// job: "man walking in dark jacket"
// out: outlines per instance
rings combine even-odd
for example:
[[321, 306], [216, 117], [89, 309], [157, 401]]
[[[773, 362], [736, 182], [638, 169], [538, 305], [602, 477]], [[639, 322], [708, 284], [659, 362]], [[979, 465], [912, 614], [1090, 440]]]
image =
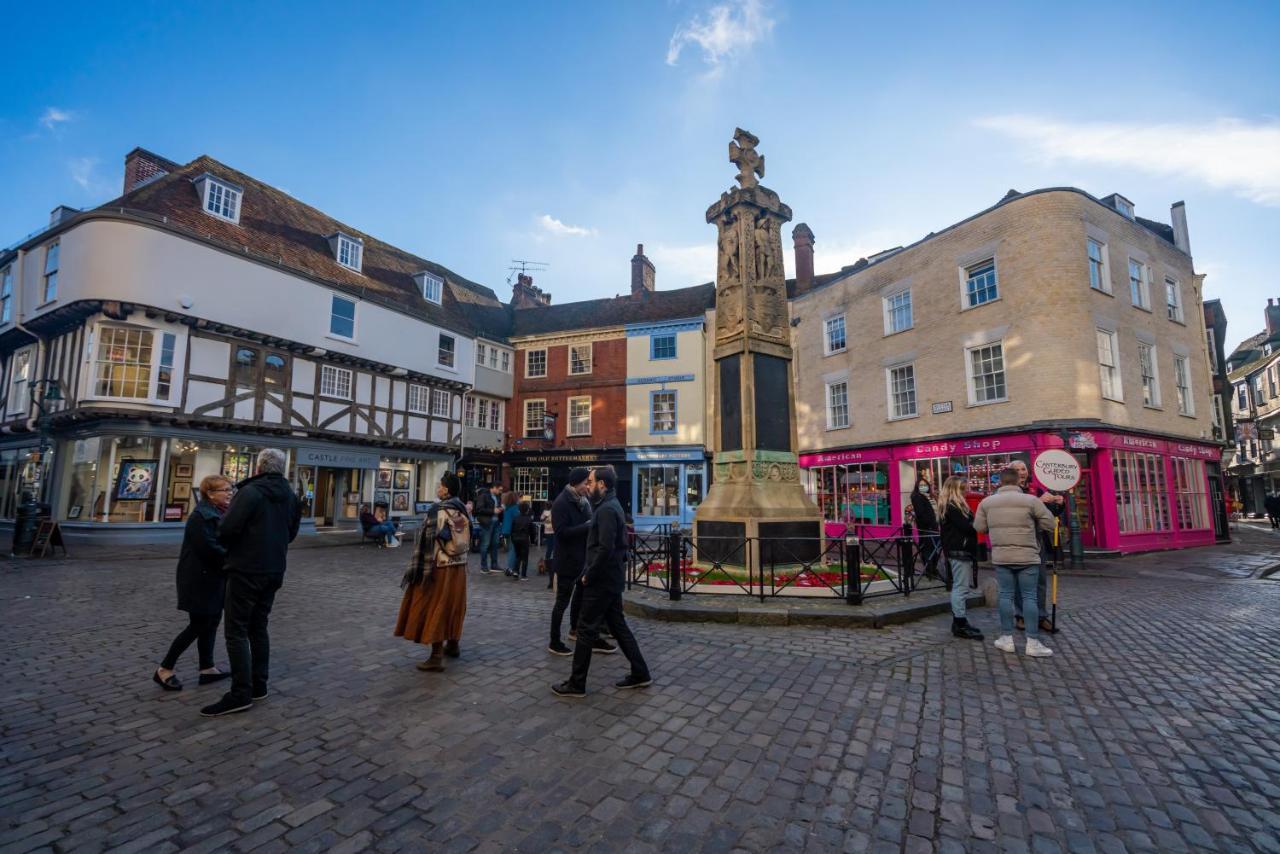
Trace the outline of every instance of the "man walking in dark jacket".
[[582, 587], [583, 605], [574, 652], [572, 673], [567, 681], [551, 686], [554, 694], [564, 697], [584, 698], [587, 677], [593, 650], [599, 638], [602, 626], [607, 625], [630, 664], [630, 674], [614, 684], [619, 688], [641, 688], [652, 684], [649, 670], [624, 616], [622, 595], [625, 585], [626, 540], [627, 530], [624, 513], [616, 495], [616, 473], [611, 465], [593, 470], [588, 482], [589, 493], [596, 503], [587, 542], [586, 566], [579, 583]]
[[224, 567], [228, 575], [225, 607], [224, 632], [232, 674], [232, 688], [221, 700], [200, 710], [203, 716], [211, 717], [246, 711], [256, 701], [266, 699], [269, 670], [268, 617], [285, 572], [288, 546], [296, 536], [300, 525], [300, 505], [284, 476], [287, 458], [282, 450], [269, 448], [258, 453], [255, 475], [241, 482], [219, 529], [218, 540], [227, 551]]
[[498, 508], [498, 497], [501, 492], [501, 483], [491, 483], [477, 493], [473, 512], [479, 532], [480, 546], [480, 569], [484, 574], [498, 569], [499, 526], [497, 518]]
[[[579, 466], [571, 470], [568, 483], [552, 504], [552, 525], [556, 533], [556, 547], [552, 564], [556, 579], [556, 596], [551, 619], [549, 652], [563, 656], [572, 655], [572, 649], [561, 641], [561, 625], [566, 607], [570, 612], [570, 632], [577, 632], [582, 601], [581, 586], [578, 582], [585, 566], [587, 538], [591, 523], [591, 510], [587, 499], [589, 470]], [[596, 645], [596, 652], [614, 653], [617, 649], [601, 639]]]

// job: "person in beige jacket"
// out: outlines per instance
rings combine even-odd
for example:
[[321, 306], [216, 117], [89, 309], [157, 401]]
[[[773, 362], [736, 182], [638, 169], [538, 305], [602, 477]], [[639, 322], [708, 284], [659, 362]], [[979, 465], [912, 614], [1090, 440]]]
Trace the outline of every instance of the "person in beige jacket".
[[1053, 531], [1054, 518], [1041, 500], [1023, 492], [1019, 486], [1019, 472], [1010, 466], [1001, 472], [999, 489], [979, 503], [974, 520], [974, 528], [981, 533], [987, 533], [991, 544], [991, 553], [999, 587], [999, 609], [1002, 634], [995, 642], [995, 646], [1005, 652], [1015, 652], [1013, 637], [1015, 591], [1021, 591], [1022, 607], [1026, 625], [1026, 655], [1036, 657], [1052, 656], [1052, 651], [1039, 641], [1039, 610], [1036, 597], [1040, 560], [1039, 531]]

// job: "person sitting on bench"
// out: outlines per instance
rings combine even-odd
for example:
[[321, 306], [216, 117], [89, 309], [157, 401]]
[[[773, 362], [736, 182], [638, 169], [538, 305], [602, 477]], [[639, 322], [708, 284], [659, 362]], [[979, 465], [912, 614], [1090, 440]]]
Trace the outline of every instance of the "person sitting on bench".
[[369, 512], [367, 504], [360, 516], [360, 521], [366, 536], [383, 535], [385, 547], [396, 548], [400, 546], [400, 541], [397, 535], [397, 524], [393, 521], [387, 519], [387, 509], [385, 504], [378, 504], [373, 507], [373, 512]]

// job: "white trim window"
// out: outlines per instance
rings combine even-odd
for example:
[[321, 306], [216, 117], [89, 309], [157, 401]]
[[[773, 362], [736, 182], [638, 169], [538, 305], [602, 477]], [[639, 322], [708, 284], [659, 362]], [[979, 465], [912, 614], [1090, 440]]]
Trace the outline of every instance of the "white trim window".
[[0, 272], [0, 325], [9, 323], [12, 319], [13, 285], [12, 265], [6, 265]]
[[546, 399], [528, 399], [523, 402], [524, 418], [524, 438], [544, 438], [546, 408]]
[[1130, 257], [1128, 263], [1130, 295], [1132, 304], [1142, 310], [1151, 311], [1149, 288], [1149, 277], [1145, 265]]
[[913, 328], [913, 311], [911, 293], [910, 288], [883, 298], [884, 331], [886, 336]]
[[547, 467], [518, 467], [513, 469], [513, 489], [519, 498], [527, 497], [532, 501], [544, 501], [548, 500], [549, 476], [549, 471]]
[[346, 340], [354, 340], [356, 324], [356, 301], [334, 294], [331, 297], [331, 310], [329, 334]]
[[357, 272], [362, 270], [362, 252], [363, 248], [362, 241], [357, 238], [353, 238], [343, 234], [337, 234], [336, 259], [339, 264]]
[[845, 315], [841, 314], [825, 319], [824, 324], [824, 351], [827, 356], [845, 351], [847, 343]]
[[827, 429], [843, 429], [849, 426], [848, 386], [846, 379], [827, 383], [825, 387]]
[[1172, 277], [1165, 276], [1166, 307], [1168, 319], [1179, 323], [1184, 323], [1184, 317], [1180, 283]]
[[500, 370], [505, 373], [511, 373], [511, 352], [504, 350], [500, 352], [501, 362], [501, 366]]
[[1174, 375], [1179, 414], [1191, 417], [1195, 416], [1194, 399], [1187, 357], [1175, 354], [1173, 358]]
[[352, 379], [353, 375], [350, 369], [325, 364], [321, 366], [320, 381], [320, 395], [338, 398], [347, 400], [351, 399], [352, 389]]
[[46, 248], [46, 253], [43, 277], [42, 305], [55, 300], [57, 296], [59, 268], [60, 262], [60, 242], [55, 241]]
[[569, 418], [567, 436], [574, 437], [588, 436], [591, 434], [592, 408], [592, 398], [588, 396], [577, 396], [568, 398], [567, 405]]
[[454, 337], [443, 333], [439, 335], [438, 344], [438, 366], [450, 369], [455, 368], [456, 356], [456, 341]]
[[890, 420], [914, 417], [918, 414], [917, 409], [916, 386], [913, 362], [887, 369], [886, 372]]
[[473, 426], [484, 429], [489, 416], [490, 400], [481, 397], [478, 402], [478, 413]]
[[[171, 395], [173, 386], [176, 343], [176, 337], [173, 333], [163, 332], [161, 336], [161, 343], [156, 383], [156, 399], [161, 400], [168, 400]], [[268, 357], [268, 363], [272, 358], [280, 361], [280, 356], [273, 355]]]
[[152, 330], [133, 327], [111, 326], [100, 326], [97, 331], [94, 365], [94, 397], [130, 400], [145, 400], [151, 397], [154, 334]]
[[10, 361], [10, 382], [6, 405], [7, 413], [11, 415], [24, 414], [30, 406], [30, 385], [34, 368], [35, 345], [14, 352]]
[[547, 351], [544, 347], [539, 349], [530, 349], [525, 352], [525, 378], [541, 378], [547, 376]]
[[204, 196], [203, 207], [204, 212], [211, 215], [237, 224], [240, 211], [240, 189], [206, 174], [202, 179]]
[[[407, 392], [407, 410], [412, 413], [425, 414], [428, 412], [428, 387], [417, 384], [409, 384]], [[468, 398], [468, 404], [472, 403], [474, 399]]]
[[[501, 431], [503, 427], [504, 408], [499, 400], [493, 400], [491, 403], [488, 422], [488, 429], [495, 431]], [[479, 425], [484, 426], [483, 418]]]
[[1223, 399], [1221, 394], [1213, 394], [1211, 402], [1211, 424], [1215, 432], [1214, 434], [1215, 438], [1223, 439], [1224, 423], [1224, 416]]
[[656, 435], [668, 435], [677, 433], [677, 391], [669, 389], [650, 391], [650, 433]]
[[486, 356], [487, 348], [485, 344], [477, 342], [476, 347], [476, 366], [480, 367], [484, 367], [486, 363]]
[[1112, 331], [1098, 328], [1096, 332], [1101, 394], [1104, 398], [1119, 402], [1123, 402], [1122, 382], [1119, 367], [1119, 357], [1116, 334]]
[[994, 258], [990, 258], [984, 261], [969, 266], [964, 269], [964, 309], [973, 308], [993, 301], [999, 298], [996, 263]]
[[434, 388], [431, 389], [430, 404], [430, 414], [434, 417], [447, 419], [451, 417], [451, 409], [452, 395], [447, 390]]
[[978, 405], [1008, 401], [1008, 396], [1002, 340], [967, 349], [968, 377], [971, 405]]
[[421, 285], [423, 298], [429, 302], [439, 305], [442, 304], [443, 286], [443, 279], [430, 273], [423, 273], [421, 276]]
[[1143, 404], [1148, 407], [1157, 408], [1161, 406], [1156, 349], [1153, 345], [1140, 341], [1136, 344], [1143, 392]]
[[569, 350], [570, 375], [584, 375], [592, 373], [593, 365], [593, 344], [589, 342], [584, 344], [570, 345]]
[[464, 422], [465, 426], [472, 427], [476, 427], [476, 418], [477, 398], [472, 395], [464, 395]]
[[1089, 273], [1090, 287], [1103, 293], [1112, 294], [1112, 289], [1107, 267], [1106, 254], [1106, 245], [1092, 238], [1087, 238], [1087, 253]]

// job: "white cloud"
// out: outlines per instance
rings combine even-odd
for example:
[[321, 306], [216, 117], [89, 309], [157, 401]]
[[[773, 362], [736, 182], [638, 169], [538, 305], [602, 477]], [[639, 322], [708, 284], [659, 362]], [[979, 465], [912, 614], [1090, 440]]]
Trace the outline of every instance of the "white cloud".
[[39, 120], [39, 124], [49, 130], [55, 130], [58, 125], [69, 122], [74, 119], [74, 114], [70, 111], [51, 106], [46, 108]]
[[596, 229], [579, 226], [569, 225], [554, 217], [544, 214], [538, 217], [537, 222], [544, 231], [554, 236], [563, 237], [582, 237], [595, 236]]
[[68, 165], [71, 179], [84, 190], [89, 191], [95, 183], [94, 176], [94, 171], [98, 162], [97, 158], [87, 157], [82, 157], [71, 160]]
[[767, 15], [762, 0], [729, 0], [711, 7], [705, 13], [678, 25], [670, 41], [666, 58], [667, 65], [676, 65], [685, 47], [696, 46], [701, 49], [704, 62], [715, 69], [725, 60], [740, 54], [765, 38], [772, 31], [775, 21]]
[[661, 244], [646, 246], [646, 254], [655, 265], [659, 289], [674, 289], [714, 281], [717, 263], [716, 246], [713, 242], [707, 244], [680, 246]]
[[978, 118], [976, 126], [1002, 133], [1031, 145], [1037, 154], [1048, 161], [1065, 160], [1128, 168], [1156, 174], [1195, 179], [1216, 189], [1227, 190], [1252, 201], [1269, 206], [1280, 206], [1280, 121], [1254, 122], [1229, 118], [1194, 124], [1142, 124], [1097, 122], [1072, 124], [1030, 115], [1009, 115]]

